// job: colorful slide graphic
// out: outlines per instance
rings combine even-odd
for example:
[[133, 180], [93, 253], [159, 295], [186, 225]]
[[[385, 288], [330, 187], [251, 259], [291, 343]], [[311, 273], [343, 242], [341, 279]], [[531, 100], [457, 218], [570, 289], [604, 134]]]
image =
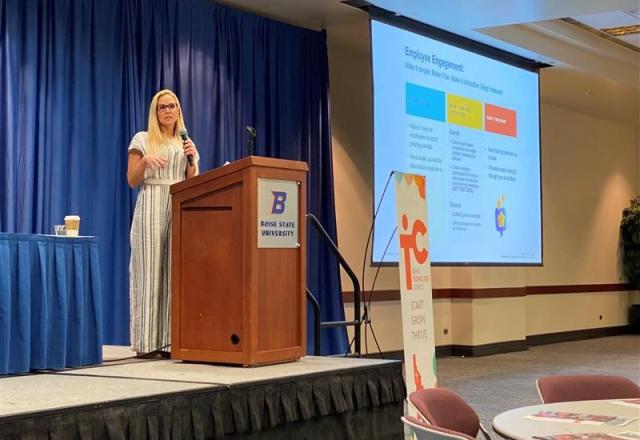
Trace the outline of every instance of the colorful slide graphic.
[[482, 102], [411, 83], [407, 82], [405, 90], [406, 102], [406, 114], [436, 121], [446, 122], [464, 127], [488, 131], [493, 133], [516, 137], [516, 111], [487, 103], [483, 106]]
[[497, 201], [496, 205], [495, 214], [495, 225], [496, 229], [500, 234], [502, 238], [503, 234], [507, 227], [507, 217], [506, 210], [504, 205], [505, 201], [504, 193]]
[[448, 94], [447, 99], [447, 116], [448, 122], [457, 125], [474, 129], [482, 129], [483, 124], [482, 115], [482, 103], [478, 101], [459, 96]]
[[517, 132], [516, 128], [517, 124], [516, 121], [516, 111], [489, 104], [485, 104], [485, 129], [486, 131], [509, 136], [516, 137]]
[[446, 102], [445, 104], [446, 95], [444, 92], [410, 83], [406, 83], [406, 114], [437, 121], [445, 122], [445, 112]]

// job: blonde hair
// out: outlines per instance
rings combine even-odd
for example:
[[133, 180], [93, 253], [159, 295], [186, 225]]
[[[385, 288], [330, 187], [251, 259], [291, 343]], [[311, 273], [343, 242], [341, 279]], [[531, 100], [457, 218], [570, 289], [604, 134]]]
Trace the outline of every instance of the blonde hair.
[[[180, 130], [185, 127], [184, 121], [179, 100], [173, 91], [167, 89], [163, 89], [156, 93], [151, 102], [149, 108], [147, 137], [147, 153], [155, 153], [164, 142], [172, 138], [177, 138]], [[178, 117], [174, 129], [173, 136], [170, 137], [163, 133], [158, 122], [157, 111], [158, 100], [164, 95], [168, 95], [175, 99], [177, 105]]]

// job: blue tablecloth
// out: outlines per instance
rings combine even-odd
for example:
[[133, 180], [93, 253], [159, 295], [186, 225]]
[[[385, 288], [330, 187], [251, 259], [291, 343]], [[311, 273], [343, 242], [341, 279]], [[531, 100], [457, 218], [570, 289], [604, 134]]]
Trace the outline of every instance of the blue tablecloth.
[[0, 234], [0, 374], [14, 374], [36, 369], [56, 369], [102, 363], [102, 311], [98, 239], [94, 237], [63, 237], [23, 234]]

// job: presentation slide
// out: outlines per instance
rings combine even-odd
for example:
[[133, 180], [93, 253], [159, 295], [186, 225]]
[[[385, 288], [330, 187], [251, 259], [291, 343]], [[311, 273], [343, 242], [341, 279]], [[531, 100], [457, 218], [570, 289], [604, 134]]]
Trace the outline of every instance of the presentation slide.
[[[538, 72], [520, 68], [377, 21], [371, 20], [374, 118], [374, 202], [377, 207], [390, 174], [394, 170], [426, 176], [430, 251], [432, 262], [458, 264], [542, 264], [541, 227], [539, 108]], [[390, 243], [396, 224], [395, 198], [392, 181], [383, 199], [375, 222], [372, 261], [398, 262], [397, 233]]]

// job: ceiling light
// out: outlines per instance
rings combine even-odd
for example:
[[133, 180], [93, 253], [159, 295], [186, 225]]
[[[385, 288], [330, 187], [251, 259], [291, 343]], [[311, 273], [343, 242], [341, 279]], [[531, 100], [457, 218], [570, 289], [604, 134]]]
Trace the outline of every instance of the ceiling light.
[[618, 37], [627, 35], [640, 34], [640, 25], [635, 25], [623, 26], [601, 29], [605, 32], [611, 35]]

